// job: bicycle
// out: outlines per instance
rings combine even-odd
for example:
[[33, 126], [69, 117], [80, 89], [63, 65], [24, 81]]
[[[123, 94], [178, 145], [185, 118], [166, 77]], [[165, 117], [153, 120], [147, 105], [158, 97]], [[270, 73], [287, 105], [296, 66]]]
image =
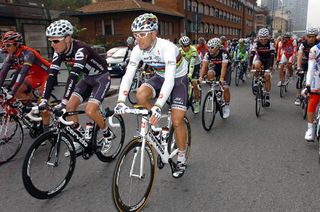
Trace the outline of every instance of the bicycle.
[[206, 94], [202, 108], [202, 124], [203, 128], [207, 131], [211, 130], [212, 127], [215, 120], [215, 114], [219, 111], [221, 118], [224, 119], [223, 116], [223, 112], [222, 110], [225, 104], [224, 97], [224, 91], [219, 81], [203, 81], [200, 83], [205, 84], [209, 84], [210, 88]]
[[138, 89], [146, 80], [146, 79], [150, 79], [154, 74], [154, 73], [152, 70], [150, 71], [143, 70], [141, 67], [140, 69], [136, 71], [135, 76], [132, 82], [130, 89], [128, 93], [128, 99], [131, 104], [134, 105], [137, 103], [136, 97], [136, 93]]
[[[258, 118], [260, 115], [261, 109], [262, 107], [266, 107], [266, 97], [264, 89], [265, 80], [264, 79], [264, 72], [266, 71], [259, 71], [259, 75], [258, 78], [254, 79], [253, 77], [253, 82], [255, 79], [255, 82], [254, 82], [256, 86], [253, 87], [255, 98], [255, 113]], [[257, 71], [255, 70], [251, 70], [251, 72], [255, 73]]]
[[[175, 162], [178, 150], [175, 142], [174, 129], [171, 125], [171, 117], [169, 112], [166, 120], [168, 120], [167, 125], [163, 128], [159, 127], [157, 128], [152, 126], [149, 122], [149, 118], [151, 114], [147, 109], [141, 108], [136, 108], [134, 109], [126, 109], [125, 113], [137, 115], [137, 121], [140, 116], [141, 118], [140, 133], [129, 142], [121, 153], [117, 161], [113, 176], [112, 189], [113, 198], [115, 205], [119, 211], [140, 211], [146, 204], [150, 196], [155, 180], [156, 170], [155, 161], [157, 160], [157, 168], [162, 169], [168, 162], [173, 173], [177, 162]], [[187, 162], [190, 154], [191, 144], [191, 131], [190, 124], [186, 116], [184, 120], [187, 131], [186, 156]], [[158, 153], [157, 159], [155, 151]], [[138, 183], [138, 185], [133, 185], [134, 183]]]
[[235, 85], [238, 86], [240, 81], [240, 78], [244, 84], [244, 82], [245, 82], [243, 78], [245, 73], [244, 69], [245, 65], [244, 67], [244, 62], [242, 62], [239, 60], [234, 61], [236, 62], [235, 69]]
[[[48, 199], [53, 197], [60, 193], [66, 186], [72, 177], [76, 163], [76, 157], [80, 156], [87, 161], [94, 153], [101, 162], [110, 162], [114, 160], [121, 151], [125, 137], [125, 127], [123, 119], [120, 115], [113, 115], [113, 111], [109, 111], [107, 107], [103, 115], [108, 118], [109, 126], [112, 130], [115, 136], [111, 141], [105, 141], [101, 131], [95, 122], [88, 122], [85, 132], [76, 130], [72, 126], [74, 122], [65, 120], [66, 117], [86, 113], [83, 111], [78, 111], [66, 112], [62, 114], [59, 112], [54, 112], [55, 118], [55, 127], [44, 133], [33, 142], [26, 155], [23, 163], [22, 172], [22, 177], [24, 186], [30, 195], [39, 199]], [[82, 152], [76, 153], [73, 141], [80, 144], [82, 148]], [[36, 111], [40, 109], [36, 106], [31, 110]]]
[[285, 93], [288, 91], [288, 86], [290, 79], [287, 73], [286, 74], [287, 70], [287, 66], [286, 64], [283, 71], [284, 73], [284, 80], [285, 78], [284, 83], [283, 81], [279, 87], [280, 89], [280, 97], [283, 98]]
[[[31, 101], [27, 99], [20, 99], [16, 100], [14, 99], [8, 100], [4, 99], [8, 92], [3, 88], [3, 94], [2, 99], [0, 102], [1, 106], [0, 115], [0, 165], [8, 162], [16, 156], [20, 149], [23, 143], [24, 139], [24, 128], [29, 129], [29, 134], [31, 138], [35, 138], [40, 135], [43, 131], [43, 125], [41, 119], [37, 119], [31, 120], [29, 112], [25, 105], [23, 105], [21, 101]], [[51, 102], [50, 105], [56, 105], [58, 102]]]

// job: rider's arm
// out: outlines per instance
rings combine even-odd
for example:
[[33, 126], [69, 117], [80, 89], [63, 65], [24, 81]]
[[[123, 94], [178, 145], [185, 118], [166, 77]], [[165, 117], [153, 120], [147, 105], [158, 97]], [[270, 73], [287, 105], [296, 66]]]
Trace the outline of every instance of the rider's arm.
[[293, 44], [293, 55], [296, 56], [297, 52], [297, 42], [295, 39], [292, 44]]
[[36, 58], [34, 54], [31, 52], [27, 52], [24, 57], [24, 60], [23, 65], [14, 84], [12, 89], [13, 95], [14, 95], [19, 88], [23, 82], [25, 78], [32, 66]]
[[193, 74], [194, 70], [194, 68], [197, 55], [198, 56], [196, 52], [194, 52], [191, 57], [190, 59], [189, 66], [189, 72], [188, 72], [191, 76]]
[[130, 56], [130, 60], [126, 68], [126, 71], [124, 76], [123, 76], [119, 90], [119, 93], [117, 102], [125, 102], [126, 99], [129, 92], [130, 87], [132, 83], [132, 81], [135, 75], [135, 73], [141, 60], [141, 51], [139, 48], [139, 46], [135, 46], [132, 51]]
[[[156, 102], [155, 101], [155, 106], [162, 108], [168, 98], [169, 97], [174, 86], [175, 75], [176, 69], [176, 52], [174, 47], [173, 45], [167, 47], [166, 52], [162, 55], [164, 56], [165, 68], [164, 81], [160, 91], [159, 96]], [[184, 57], [183, 60], [185, 60]]]
[[68, 77], [64, 95], [63, 94], [63, 99], [69, 100], [70, 97], [74, 89], [76, 84], [78, 81], [79, 76], [83, 70], [86, 64], [88, 56], [87, 58], [87, 56], [89, 53], [86, 48], [79, 48], [75, 54], [75, 61]]
[[207, 53], [206, 55], [202, 61], [201, 69], [200, 71], [199, 78], [202, 78], [203, 79], [205, 74], [207, 73], [208, 68], [208, 64]]
[[314, 74], [314, 68], [316, 64], [316, 59], [318, 52], [316, 51], [319, 51], [317, 47], [315, 46], [310, 49], [310, 50], [308, 62], [308, 69], [306, 77], [306, 86], [310, 86], [312, 82], [312, 78]]
[[258, 44], [254, 43], [250, 53], [250, 56], [249, 65], [252, 66], [253, 60], [256, 54], [257, 49], [257, 45]]
[[278, 45], [277, 56], [277, 61], [280, 61], [281, 56], [282, 52], [282, 41], [280, 41]]
[[297, 58], [297, 69], [301, 69], [302, 67], [302, 62], [303, 52], [304, 46], [305, 45], [301, 44], [298, 51]]
[[229, 57], [228, 54], [224, 53], [222, 55], [222, 59], [221, 72], [220, 81], [224, 81], [228, 70], [227, 69], [229, 61]]
[[275, 55], [275, 51], [274, 44], [273, 42], [270, 42], [270, 66], [271, 70], [273, 67]]
[[42, 97], [43, 98], [48, 100], [51, 94], [52, 90], [55, 85], [56, 81], [56, 78], [59, 72], [61, 63], [62, 63], [63, 58], [60, 56], [55, 52], [53, 56], [52, 63], [48, 72], [49, 72], [49, 74], [46, 82], [44, 91]]
[[9, 71], [11, 66], [13, 63], [13, 57], [11, 55], [7, 55], [6, 59], [5, 60], [1, 69], [0, 76], [0, 88], [2, 87], [8, 72]]

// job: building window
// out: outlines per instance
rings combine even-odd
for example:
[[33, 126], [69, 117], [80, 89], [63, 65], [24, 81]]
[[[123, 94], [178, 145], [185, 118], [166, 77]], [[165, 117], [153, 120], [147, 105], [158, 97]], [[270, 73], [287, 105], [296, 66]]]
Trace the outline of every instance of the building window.
[[113, 20], [102, 20], [101, 27], [102, 25], [102, 35], [114, 35], [114, 29]]
[[210, 15], [210, 11], [208, 10], [210, 10], [208, 5], [205, 5], [204, 10], [204, 14], [206, 15]]
[[203, 4], [199, 4], [198, 11], [199, 14], [203, 14], [204, 12], [204, 8]]
[[210, 7], [210, 16], [214, 17], [215, 16], [215, 12], [213, 7]]
[[187, 10], [190, 11], [191, 11], [191, 7], [192, 9], [191, 5], [192, 6], [191, 0], [188, 0], [187, 3]]

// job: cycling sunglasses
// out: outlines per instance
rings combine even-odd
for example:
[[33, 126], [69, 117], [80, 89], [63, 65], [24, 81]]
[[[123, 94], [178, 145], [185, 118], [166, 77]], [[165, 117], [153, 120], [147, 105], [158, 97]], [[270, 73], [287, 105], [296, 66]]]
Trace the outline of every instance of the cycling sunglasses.
[[61, 37], [63, 38], [55, 39], [48, 39], [49, 41], [55, 44], [57, 44], [61, 42], [61, 41], [65, 39], [65, 37]]
[[134, 35], [133, 36], [136, 38], [143, 38], [147, 36], [147, 35], [151, 33], [152, 32], [136, 32], [132, 34]]
[[8, 48], [14, 44], [11, 43], [4, 43], [1, 47], [2, 49], [7, 48]]

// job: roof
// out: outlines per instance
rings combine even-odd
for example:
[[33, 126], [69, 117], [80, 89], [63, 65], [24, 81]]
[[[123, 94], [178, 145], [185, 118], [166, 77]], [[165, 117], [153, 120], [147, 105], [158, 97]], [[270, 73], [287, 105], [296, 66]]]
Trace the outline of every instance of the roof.
[[168, 8], [164, 8], [153, 4], [135, 0], [116, 0], [112, 1], [103, 1], [90, 4], [80, 8], [77, 10], [83, 12], [83, 14], [78, 14], [81, 15], [96, 14], [116, 12], [133, 11], [148, 11], [156, 13], [164, 14], [174, 16], [180, 17], [184, 17], [185, 16], [177, 11]]

